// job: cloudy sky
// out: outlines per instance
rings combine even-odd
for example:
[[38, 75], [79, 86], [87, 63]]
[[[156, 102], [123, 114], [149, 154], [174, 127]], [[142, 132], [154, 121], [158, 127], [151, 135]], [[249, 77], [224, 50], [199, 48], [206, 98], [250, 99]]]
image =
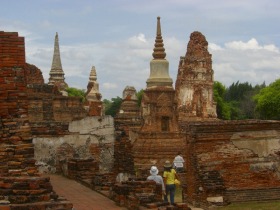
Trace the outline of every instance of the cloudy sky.
[[17, 0], [0, 0], [0, 30], [8, 32], [18, 32], [20, 36], [25, 37], [26, 61], [37, 66], [42, 72], [47, 84], [52, 61], [55, 33], [58, 32], [62, 65], [68, 85], [75, 88], [86, 89], [89, 78], [91, 67], [95, 66], [101, 93], [104, 99], [110, 99], [117, 96], [122, 96], [122, 91], [127, 85], [133, 86], [138, 90], [146, 88], [146, 81], [149, 76], [149, 66], [153, 50], [156, 31], [156, 24], [157, 16], [161, 17], [162, 34], [167, 55], [167, 59], [170, 64], [169, 72], [175, 84], [179, 57], [185, 55], [190, 34], [194, 31], [199, 31], [204, 34], [209, 44], [209, 50], [212, 55], [213, 67], [215, 80], [228, 86], [235, 82], [248, 82], [253, 85], [264, 83], [269, 84], [280, 77], [280, 1], [275, 0], [124, 0]]

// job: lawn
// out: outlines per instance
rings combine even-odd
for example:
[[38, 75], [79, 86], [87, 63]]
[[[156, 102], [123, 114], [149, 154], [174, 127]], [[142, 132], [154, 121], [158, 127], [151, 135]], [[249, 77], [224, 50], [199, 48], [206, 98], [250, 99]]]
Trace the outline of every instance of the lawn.
[[214, 210], [279, 210], [280, 208], [280, 201], [273, 201], [269, 202], [253, 202], [239, 203], [233, 204], [223, 207], [211, 208]]
[[[248, 202], [231, 204], [227, 206], [212, 208], [210, 209], [213, 210], [280, 210], [280, 201], [271, 201], [269, 202]], [[176, 186], [175, 198], [175, 202], [182, 202], [182, 190], [181, 186], [177, 187]]]
[[182, 202], [182, 187], [180, 186], [176, 186], [175, 197], [175, 203], [179, 203]]

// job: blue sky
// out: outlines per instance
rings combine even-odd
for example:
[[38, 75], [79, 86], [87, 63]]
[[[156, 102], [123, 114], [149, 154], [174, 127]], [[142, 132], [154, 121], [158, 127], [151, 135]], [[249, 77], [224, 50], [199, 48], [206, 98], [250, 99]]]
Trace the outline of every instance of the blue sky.
[[149, 76], [149, 66], [153, 50], [156, 31], [156, 21], [157, 15], [161, 17], [162, 34], [167, 57], [170, 64], [169, 71], [174, 83], [176, 80], [179, 57], [185, 55], [190, 34], [194, 31], [199, 31], [204, 34], [209, 44], [208, 50], [212, 55], [214, 78], [227, 86], [238, 81], [243, 82], [247, 81], [253, 85], [265, 82], [269, 84], [280, 77], [280, 30], [279, 26], [280, 18], [280, 1], [273, 0], [146, 0], [58, 0], [0, 0], [0, 31], [16, 32], [25, 37], [26, 61], [37, 66], [42, 71], [46, 83], [48, 82], [52, 59], [55, 33], [58, 32], [62, 64], [68, 86], [86, 89], [89, 78], [91, 67], [95, 65], [102, 99], [122, 96], [122, 91], [127, 85], [133, 86], [138, 90], [146, 88], [146, 81]]

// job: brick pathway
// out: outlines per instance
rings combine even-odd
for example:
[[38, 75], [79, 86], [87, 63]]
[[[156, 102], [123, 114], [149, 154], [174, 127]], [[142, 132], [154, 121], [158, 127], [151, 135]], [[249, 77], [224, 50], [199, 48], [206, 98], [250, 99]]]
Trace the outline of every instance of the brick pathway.
[[50, 177], [51, 181], [51, 183], [55, 192], [60, 196], [64, 197], [65, 198], [72, 203], [73, 203], [74, 210], [124, 210], [127, 208], [118, 207], [113, 201], [98, 193], [92, 190], [73, 180], [68, 179], [62, 176], [53, 174], [51, 175], [45, 175]]
[[[73, 210], [127, 210], [126, 208], [120, 207], [116, 205], [113, 201], [102, 195], [96, 192], [73, 180], [67, 178], [60, 175], [52, 174], [45, 175], [49, 177], [50, 177], [52, 186], [53, 186], [54, 191], [61, 197], [65, 198], [72, 203], [73, 203]], [[146, 210], [148, 209], [140, 205], [140, 210]], [[203, 210], [203, 209], [191, 207], [192, 210]]]

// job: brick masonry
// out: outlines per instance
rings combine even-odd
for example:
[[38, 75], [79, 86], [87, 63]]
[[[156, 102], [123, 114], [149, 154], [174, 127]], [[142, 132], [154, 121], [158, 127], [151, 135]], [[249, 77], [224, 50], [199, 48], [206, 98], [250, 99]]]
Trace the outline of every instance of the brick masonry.
[[[34, 158], [34, 148], [32, 142], [31, 128], [29, 123], [28, 112], [28, 103], [26, 79], [26, 74], [30, 68], [25, 62], [25, 50], [24, 37], [19, 37], [17, 32], [6, 32], [0, 31], [0, 120], [0, 160], [1, 164], [0, 169], [0, 198], [1, 202], [0, 209], [6, 208], [8, 204], [10, 209], [17, 209], [20, 204], [22, 209], [29, 209], [28, 204], [33, 203], [33, 208], [43, 208], [50, 204], [50, 200], [59, 196], [51, 197], [54, 193], [48, 179], [39, 177]], [[64, 204], [54, 201], [53, 204], [53, 210], [63, 206], [66, 209], [72, 209], [72, 204], [68, 202]], [[1, 204], [5, 203], [6, 207]], [[45, 202], [40, 204], [37, 202]]]
[[212, 68], [212, 55], [208, 51], [208, 43], [205, 37], [202, 33], [196, 31], [191, 33], [190, 38], [185, 56], [180, 58], [175, 88], [178, 102], [178, 107], [179, 121], [212, 120], [217, 118], [216, 109], [216, 103], [213, 98], [214, 72]]
[[134, 87], [128, 86], [123, 90], [123, 97], [121, 105], [119, 110], [114, 119], [115, 131], [114, 154], [114, 173], [118, 174], [120, 173], [127, 174], [127, 177], [135, 174], [134, 165], [134, 161], [132, 151], [132, 139], [130, 135], [131, 128], [139, 130], [142, 123], [142, 119], [140, 113], [140, 109], [137, 103], [136, 91]]
[[280, 121], [251, 121], [231, 121], [190, 123], [181, 126], [186, 131], [187, 137], [186, 163], [187, 167], [187, 184], [184, 189], [185, 195], [185, 200], [196, 205], [207, 206], [214, 204], [217, 205], [226, 204], [230, 202], [275, 200], [280, 198], [279, 158], [280, 150], [279, 140], [280, 134]]

